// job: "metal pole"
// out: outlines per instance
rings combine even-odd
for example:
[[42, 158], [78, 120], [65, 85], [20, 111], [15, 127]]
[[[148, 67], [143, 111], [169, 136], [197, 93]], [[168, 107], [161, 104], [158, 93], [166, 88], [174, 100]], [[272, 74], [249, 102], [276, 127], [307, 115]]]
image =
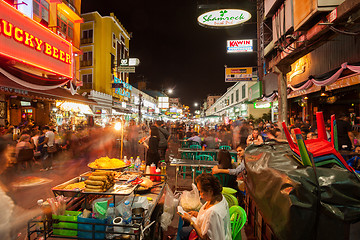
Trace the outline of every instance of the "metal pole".
[[123, 135], [125, 122], [122, 120], [121, 137], [120, 153], [120, 159], [123, 159]]

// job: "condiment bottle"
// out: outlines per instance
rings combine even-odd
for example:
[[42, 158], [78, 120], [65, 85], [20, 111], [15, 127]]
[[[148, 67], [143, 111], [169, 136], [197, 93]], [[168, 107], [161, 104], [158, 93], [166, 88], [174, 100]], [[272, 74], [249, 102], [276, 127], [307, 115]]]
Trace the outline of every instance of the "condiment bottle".
[[146, 167], [146, 171], [145, 172], [146, 174], [150, 174], [150, 166], [148, 164]]
[[[161, 173], [161, 172], [160, 168], [157, 168], [156, 170], [156, 174], [160, 175]], [[161, 177], [160, 176], [156, 176], [156, 181], [160, 181], [161, 179]]]
[[[150, 174], [156, 174], [156, 166], [153, 162], [150, 166]], [[156, 177], [155, 179], [155, 176], [150, 176], [150, 179], [153, 181], [155, 181]]]

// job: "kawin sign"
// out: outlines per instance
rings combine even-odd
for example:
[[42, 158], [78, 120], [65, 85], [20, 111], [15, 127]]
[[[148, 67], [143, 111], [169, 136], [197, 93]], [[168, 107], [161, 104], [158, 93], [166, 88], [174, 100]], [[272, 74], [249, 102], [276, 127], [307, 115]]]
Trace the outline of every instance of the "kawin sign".
[[72, 49], [72, 44], [38, 23], [24, 15], [14, 8], [3, 1], [0, 1], [0, 55], [34, 67], [55, 74], [69, 78], [73, 78]]
[[237, 9], [219, 9], [221, 10], [216, 10], [208, 12], [205, 13], [199, 16], [197, 20], [200, 25], [207, 27], [212, 27], [217, 28], [230, 27], [235, 26], [243, 23], [247, 21], [251, 18], [251, 14], [248, 12], [243, 10]]

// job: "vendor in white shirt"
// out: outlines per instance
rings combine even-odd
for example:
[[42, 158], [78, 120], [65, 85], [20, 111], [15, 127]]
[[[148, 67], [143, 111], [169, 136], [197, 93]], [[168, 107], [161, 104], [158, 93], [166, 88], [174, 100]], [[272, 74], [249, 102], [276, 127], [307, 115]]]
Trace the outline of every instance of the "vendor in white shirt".
[[[201, 207], [200, 212], [191, 211], [180, 216], [185, 220], [190, 222], [190, 226], [184, 227], [179, 231], [180, 239], [188, 239], [190, 234], [195, 234], [190, 231], [195, 231], [199, 239], [226, 240], [231, 240], [230, 218], [228, 205], [226, 200], [221, 193], [222, 192], [222, 188], [218, 179], [211, 174], [203, 173], [196, 178], [197, 186], [200, 193], [200, 197], [207, 202]], [[196, 221], [192, 221], [192, 217], [196, 217]]]

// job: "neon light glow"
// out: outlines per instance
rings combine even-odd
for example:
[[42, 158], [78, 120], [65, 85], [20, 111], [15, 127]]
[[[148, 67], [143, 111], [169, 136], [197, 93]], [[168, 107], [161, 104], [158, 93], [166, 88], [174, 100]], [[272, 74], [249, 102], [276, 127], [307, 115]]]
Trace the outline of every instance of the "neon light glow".
[[73, 78], [73, 69], [72, 58], [73, 50], [72, 44], [54, 33], [50, 30], [33, 20], [29, 18], [8, 4], [3, 1], [0, 1], [0, 55], [13, 59], [19, 62], [24, 63], [39, 69], [43, 70], [69, 78]]

